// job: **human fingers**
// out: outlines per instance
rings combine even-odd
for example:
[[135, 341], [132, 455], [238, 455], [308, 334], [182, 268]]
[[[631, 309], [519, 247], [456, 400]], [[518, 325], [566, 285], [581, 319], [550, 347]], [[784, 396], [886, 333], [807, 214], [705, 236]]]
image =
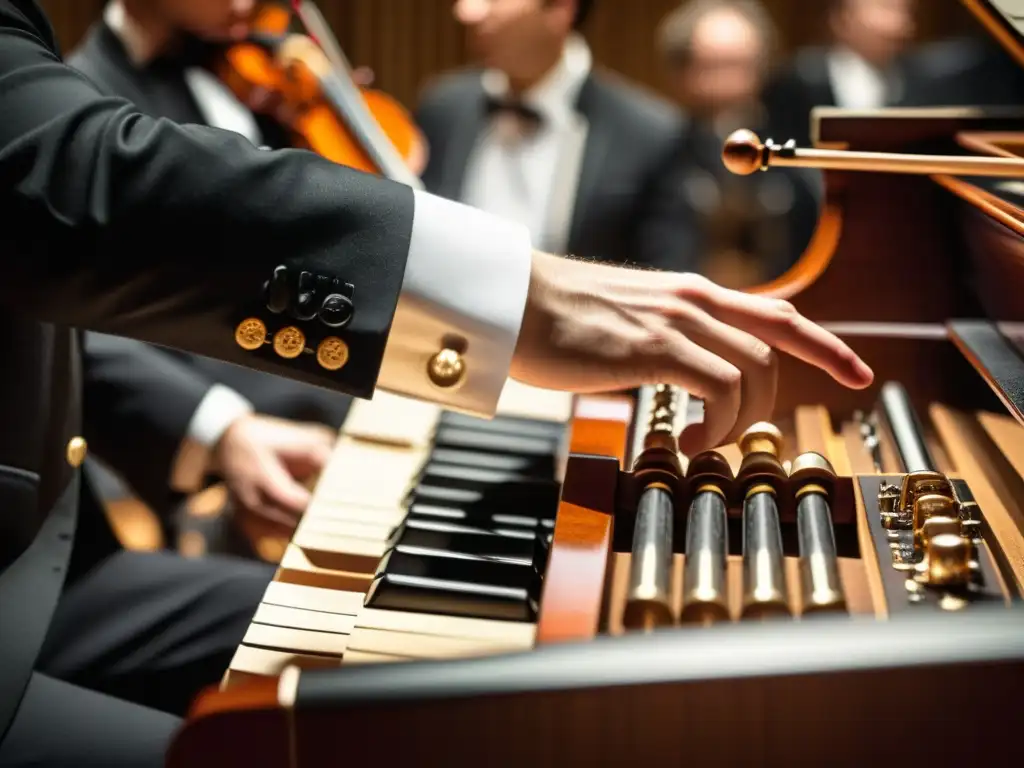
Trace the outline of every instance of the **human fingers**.
[[742, 400], [742, 373], [736, 366], [674, 329], [665, 332], [663, 342], [662, 362], [655, 367], [657, 381], [681, 387], [694, 396], [704, 400], [704, 418], [701, 430], [691, 432], [680, 448], [687, 456], [720, 445], [735, 428]]
[[874, 375], [870, 368], [848, 345], [836, 336], [803, 316], [787, 301], [729, 290], [702, 279], [689, 281], [679, 290], [680, 297], [693, 302], [723, 322], [742, 329], [778, 349], [823, 370], [845, 386], [861, 389], [871, 385]]
[[273, 461], [266, 464], [259, 486], [259, 490], [262, 495], [263, 506], [269, 506], [279, 510], [295, 519], [301, 516], [307, 507], [311, 497], [310, 491], [294, 479], [292, 475], [283, 464]]
[[752, 335], [712, 317], [692, 304], [685, 303], [672, 311], [674, 325], [695, 343], [735, 366], [741, 373], [738, 414], [732, 428], [719, 444], [730, 442], [752, 424], [770, 419], [773, 410], [777, 389], [778, 366], [776, 354], [769, 345]]
[[351, 74], [351, 78], [354, 83], [361, 87], [367, 87], [371, 86], [375, 78], [375, 74], [371, 67], [365, 66], [361, 66], [352, 70]]
[[291, 474], [296, 477], [307, 477], [320, 473], [329, 462], [337, 436], [334, 432], [323, 425], [312, 425], [290, 426], [288, 433], [274, 448], [275, 452], [284, 463]]

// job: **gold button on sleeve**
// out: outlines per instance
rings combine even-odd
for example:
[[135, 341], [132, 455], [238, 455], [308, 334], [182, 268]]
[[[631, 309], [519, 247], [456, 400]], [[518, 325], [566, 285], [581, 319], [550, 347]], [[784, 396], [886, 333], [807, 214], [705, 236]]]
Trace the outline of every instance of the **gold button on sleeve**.
[[454, 386], [461, 381], [464, 376], [466, 368], [465, 362], [461, 354], [455, 350], [446, 347], [430, 358], [428, 365], [428, 376], [435, 385], [446, 388]]
[[239, 323], [235, 331], [235, 338], [236, 342], [240, 347], [249, 351], [253, 351], [260, 348], [264, 343], [266, 339], [267, 331], [266, 325], [259, 318], [247, 318]]
[[347, 344], [341, 339], [337, 337], [331, 336], [322, 340], [318, 346], [317, 351], [317, 361], [325, 370], [335, 371], [341, 369], [347, 362], [349, 358], [349, 349]]
[[299, 356], [302, 352], [305, 346], [305, 336], [296, 326], [288, 326], [276, 332], [273, 339], [273, 347], [276, 353], [280, 356], [287, 359], [293, 359]]
[[66, 448], [66, 460], [70, 466], [76, 468], [81, 466], [87, 455], [87, 443], [84, 438], [77, 436], [70, 439]]

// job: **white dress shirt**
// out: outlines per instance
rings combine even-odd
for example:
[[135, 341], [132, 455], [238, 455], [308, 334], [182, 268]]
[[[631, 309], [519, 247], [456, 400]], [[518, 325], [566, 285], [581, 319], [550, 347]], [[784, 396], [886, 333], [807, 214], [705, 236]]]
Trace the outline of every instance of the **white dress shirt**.
[[839, 108], [855, 110], [871, 110], [883, 108], [897, 100], [902, 89], [902, 84], [896, 74], [881, 71], [847, 48], [838, 47], [829, 51], [827, 60], [829, 80]]
[[[541, 125], [534, 131], [524, 131], [514, 115], [496, 114], [479, 138], [469, 159], [460, 199], [472, 206], [522, 224], [529, 230], [533, 243], [544, 250], [562, 252], [566, 249], [567, 232], [561, 227], [551, 227], [549, 212], [553, 203], [553, 191], [560, 171], [559, 160], [567, 145], [571, 141], [579, 119], [575, 106], [580, 89], [592, 69], [592, 55], [581, 36], [570, 36], [558, 63], [541, 81], [520, 96], [523, 104], [536, 110], [541, 116]], [[500, 100], [509, 97], [508, 77], [500, 71], [488, 70], [483, 75], [483, 86], [490, 96]]]
[[[531, 268], [532, 242], [528, 226], [414, 189], [414, 219], [404, 281], [383, 356], [377, 387], [397, 394], [435, 402], [446, 407], [486, 416], [493, 415], [507, 378], [525, 307]], [[172, 486], [181, 491], [197, 489], [208, 466], [210, 451], [230, 424], [241, 415], [252, 411], [252, 405], [237, 392], [216, 384], [197, 408], [172, 471]], [[219, 81], [204, 70], [187, 70], [185, 77], [200, 110], [212, 126], [238, 132], [258, 146], [262, 140], [251, 112]], [[450, 334], [464, 340], [465, 378], [453, 388], [439, 388], [427, 376], [428, 363]], [[105, 8], [105, 21], [122, 42], [133, 61], [142, 65], [153, 53], [118, 0], [114, 0]]]

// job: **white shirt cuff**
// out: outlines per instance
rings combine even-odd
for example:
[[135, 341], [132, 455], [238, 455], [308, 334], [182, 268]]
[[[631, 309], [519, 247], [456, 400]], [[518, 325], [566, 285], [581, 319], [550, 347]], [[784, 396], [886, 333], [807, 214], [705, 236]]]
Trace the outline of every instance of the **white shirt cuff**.
[[171, 489], [183, 493], [191, 493], [200, 490], [204, 478], [210, 469], [213, 449], [229, 426], [239, 418], [252, 412], [254, 408], [249, 401], [233, 390], [221, 384], [214, 384], [205, 395], [190, 420], [186, 436], [181, 445], [173, 465], [170, 482]]
[[[531, 271], [532, 249], [528, 228], [474, 208], [415, 190], [415, 211], [404, 281], [383, 358], [377, 387], [397, 394], [437, 403], [449, 408], [484, 416], [492, 416], [506, 381], [524, 313]], [[462, 340], [465, 371], [459, 383], [447, 389], [434, 384], [427, 375], [430, 359], [445, 346], [449, 336]]]

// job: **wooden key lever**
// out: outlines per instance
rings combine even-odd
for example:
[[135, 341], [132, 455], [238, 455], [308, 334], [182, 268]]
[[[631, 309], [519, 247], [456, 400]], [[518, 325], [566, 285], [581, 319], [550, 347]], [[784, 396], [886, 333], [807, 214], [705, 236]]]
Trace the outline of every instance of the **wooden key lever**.
[[827, 170], [861, 171], [927, 175], [944, 174], [986, 177], [1024, 177], [1024, 159], [996, 157], [929, 155], [798, 148], [792, 140], [780, 145], [770, 139], [764, 142], [751, 130], [741, 129], [730, 135], [723, 146], [722, 159], [727, 170], [738, 175], [748, 175], [774, 167], [800, 167]]

